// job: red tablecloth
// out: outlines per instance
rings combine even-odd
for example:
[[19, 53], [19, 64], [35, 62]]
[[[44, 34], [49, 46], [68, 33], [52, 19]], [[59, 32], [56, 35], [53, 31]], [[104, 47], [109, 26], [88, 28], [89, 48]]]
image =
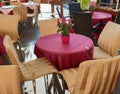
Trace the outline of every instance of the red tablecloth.
[[112, 15], [104, 12], [98, 12], [94, 11], [92, 15], [92, 25], [95, 25], [101, 21], [107, 23], [105, 22], [112, 21]]
[[35, 46], [34, 52], [38, 58], [44, 56], [48, 58], [59, 70], [75, 67], [78, 67], [80, 63], [81, 62], [86, 60], [94, 58], [93, 57], [93, 44], [92, 40], [87, 37], [77, 34], [71, 34], [70, 37], [70, 43], [68, 44], [63, 44], [61, 41], [61, 35], [59, 34], [54, 34], [50, 35], [42, 37], [39, 38], [36, 43]]
[[13, 9], [15, 8], [11, 7], [13, 8], [4, 8], [0, 7], [0, 14], [1, 14], [13, 15]]
[[[29, 13], [33, 13], [34, 9], [34, 4], [37, 4], [38, 6], [38, 12], [40, 12], [40, 5], [37, 3], [32, 3], [30, 4], [27, 2], [23, 3], [22, 4], [22, 5], [27, 7], [28, 14]], [[14, 7], [12, 8], [4, 8], [0, 7], [0, 14], [2, 14], [13, 15], [13, 11]], [[15, 5], [7, 5], [9, 6], [13, 6]], [[15, 7], [16, 7], [17, 6], [15, 6]]]
[[[5, 48], [3, 44], [3, 39], [0, 35], [0, 56], [2, 56], [6, 54], [6, 52]], [[2, 58], [0, 58], [0, 66], [2, 63]]]

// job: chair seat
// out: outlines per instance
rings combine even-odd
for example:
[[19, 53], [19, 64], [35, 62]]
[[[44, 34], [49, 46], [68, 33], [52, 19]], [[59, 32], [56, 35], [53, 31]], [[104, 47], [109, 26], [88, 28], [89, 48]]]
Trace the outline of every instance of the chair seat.
[[[67, 85], [69, 91], [72, 92], [74, 91], [74, 87], [76, 80], [78, 72], [78, 68], [70, 68], [72, 69], [68, 69], [60, 71], [60, 73], [63, 77]], [[71, 75], [72, 75], [72, 76], [71, 77]]]
[[54, 73], [52, 72], [57, 72], [57, 69], [53, 66], [51, 62], [47, 61], [49, 60], [44, 57], [42, 58], [41, 58], [34, 60], [31, 61], [26, 63], [21, 63], [20, 65], [20, 69], [22, 73], [24, 76], [25, 77], [20, 78], [24, 81], [35, 79], [39, 77], [46, 75], [44, 74]]
[[104, 58], [113, 57], [107, 53], [99, 47], [94, 47], [94, 52], [93, 59], [99, 59]]

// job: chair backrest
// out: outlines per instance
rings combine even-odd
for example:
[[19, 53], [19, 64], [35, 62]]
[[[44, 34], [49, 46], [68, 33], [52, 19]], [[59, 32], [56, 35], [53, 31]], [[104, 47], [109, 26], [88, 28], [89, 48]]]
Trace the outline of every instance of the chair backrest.
[[60, 6], [60, 10], [62, 17], [63, 15], [63, 1], [59, 0], [50, 0], [49, 2], [51, 5], [51, 11], [53, 14], [54, 10], [54, 5], [59, 5]]
[[68, 4], [69, 8], [69, 14], [72, 19], [73, 16], [72, 12], [82, 12], [82, 10], [79, 2], [71, 2]]
[[13, 11], [14, 15], [18, 15], [20, 18], [19, 22], [26, 22], [27, 20], [27, 7], [23, 6], [19, 7], [15, 7]]
[[57, 23], [57, 19], [55, 18], [51, 19], [41, 20], [39, 22], [40, 33], [40, 36], [45, 36], [51, 34], [56, 34], [58, 29]]
[[14, 47], [13, 43], [8, 35], [7, 34], [4, 38], [3, 43], [6, 50], [8, 56], [13, 66], [14, 65], [19, 65], [19, 61], [20, 63], [18, 55]]
[[120, 24], [120, 11], [118, 11], [114, 22]]
[[40, 4], [41, 2], [41, 0], [33, 0], [34, 3], [36, 3]]
[[12, 41], [17, 41], [19, 39], [18, 28], [19, 16], [17, 15], [6, 15], [0, 14], [0, 34], [3, 38], [5, 35], [9, 35], [11, 37]]
[[92, 32], [92, 16], [91, 12], [73, 12], [73, 21], [74, 25], [75, 33], [84, 35], [92, 39], [93, 39]]
[[36, 4], [34, 4], [34, 16], [37, 16], [38, 14], [38, 5]]
[[79, 65], [78, 74], [76, 81], [74, 92], [73, 94], [111, 94], [115, 87], [119, 76], [120, 70], [120, 56], [118, 56], [109, 58], [105, 59], [93, 60], [86, 61], [82, 63]]
[[22, 3], [20, 2], [14, 1], [10, 1], [10, 5], [14, 5], [18, 7], [21, 7], [22, 5]]
[[20, 87], [20, 80], [18, 66], [14, 65], [3, 65], [5, 66], [0, 66], [0, 76], [1, 74], [0, 79], [0, 94], [21, 94]]
[[102, 31], [99, 37], [98, 42], [98, 46], [100, 47], [105, 51], [112, 56], [118, 55], [118, 50], [120, 47], [120, 25], [113, 22], [111, 22], [109, 21], [105, 26]]

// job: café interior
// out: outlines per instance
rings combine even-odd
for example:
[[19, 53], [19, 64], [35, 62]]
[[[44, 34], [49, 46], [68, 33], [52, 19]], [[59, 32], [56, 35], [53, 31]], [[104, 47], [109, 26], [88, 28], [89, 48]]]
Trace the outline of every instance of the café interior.
[[120, 9], [120, 4], [119, 0], [0, 0], [0, 94], [120, 94], [120, 56]]

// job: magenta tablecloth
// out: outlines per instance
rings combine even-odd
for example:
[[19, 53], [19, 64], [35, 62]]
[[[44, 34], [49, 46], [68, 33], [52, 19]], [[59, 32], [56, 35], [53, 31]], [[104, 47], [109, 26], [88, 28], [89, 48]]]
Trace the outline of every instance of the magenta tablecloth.
[[[4, 56], [6, 53], [5, 47], [4, 47], [3, 43], [3, 39], [0, 35], [0, 56]], [[2, 59], [1, 57], [0, 60], [0, 65], [3, 64]]]
[[104, 12], [95, 12], [97, 11], [93, 12], [92, 17], [92, 25], [94, 25], [100, 22], [100, 21], [105, 22], [112, 21], [112, 15]]
[[61, 41], [61, 35], [59, 34], [53, 34], [51, 35], [50, 35], [42, 37], [39, 38], [36, 43], [35, 46], [34, 52], [38, 58], [44, 56], [48, 58], [59, 70], [75, 67], [78, 67], [80, 63], [81, 62], [86, 60], [94, 58], [93, 57], [93, 44], [92, 40], [87, 37], [81, 35], [75, 34], [71, 34], [70, 37], [70, 43], [68, 44], [63, 44]]
[[2, 56], [6, 54], [6, 52], [5, 48], [3, 44], [3, 39], [0, 35], [0, 56]]

